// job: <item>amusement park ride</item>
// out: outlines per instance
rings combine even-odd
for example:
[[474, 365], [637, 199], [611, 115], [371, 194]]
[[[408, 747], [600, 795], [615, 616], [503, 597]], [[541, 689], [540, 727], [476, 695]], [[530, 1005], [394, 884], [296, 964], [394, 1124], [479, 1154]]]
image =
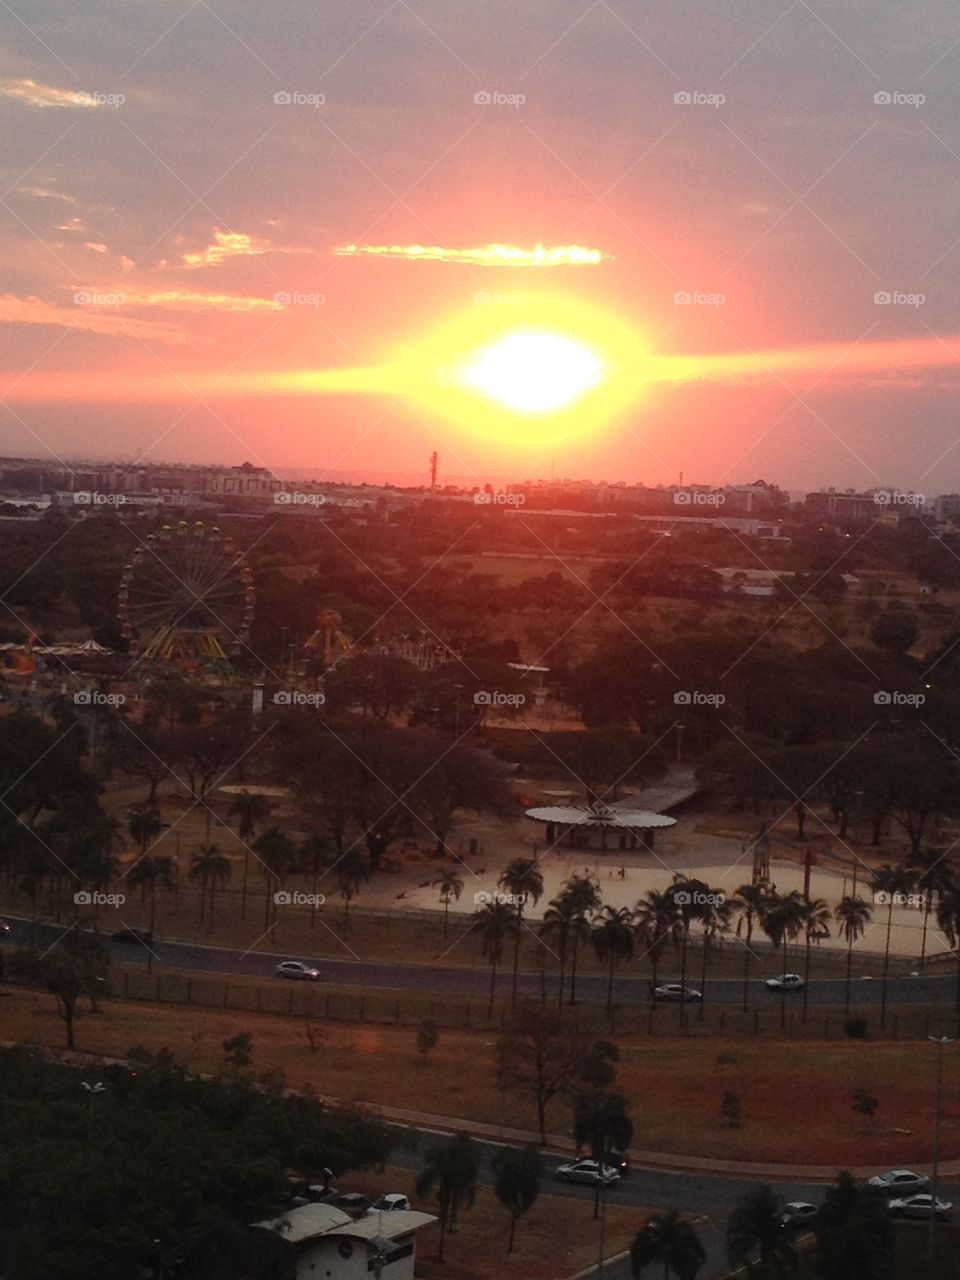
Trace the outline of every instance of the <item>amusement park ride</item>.
[[241, 652], [247, 644], [255, 606], [255, 591], [251, 572], [231, 537], [225, 537], [218, 528], [181, 521], [175, 528], [167, 525], [136, 548], [124, 569], [118, 600], [118, 622], [130, 651], [147, 670], [154, 662], [176, 665], [185, 671], [229, 674], [229, 656]]

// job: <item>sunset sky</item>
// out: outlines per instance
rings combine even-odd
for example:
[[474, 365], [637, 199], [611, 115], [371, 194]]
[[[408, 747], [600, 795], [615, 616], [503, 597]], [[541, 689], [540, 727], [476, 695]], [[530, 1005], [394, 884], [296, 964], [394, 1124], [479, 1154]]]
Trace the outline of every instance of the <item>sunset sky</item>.
[[735, 482], [763, 477], [791, 488], [896, 484], [934, 493], [960, 488], [960, 9], [944, 0], [909, 6], [897, 0], [652, 0], [311, 0], [7, 0], [0, 6], [2, 166], [0, 320], [0, 454], [241, 463], [333, 474], [426, 475], [429, 453], [439, 451], [442, 477], [517, 478], [550, 474], [617, 480]]

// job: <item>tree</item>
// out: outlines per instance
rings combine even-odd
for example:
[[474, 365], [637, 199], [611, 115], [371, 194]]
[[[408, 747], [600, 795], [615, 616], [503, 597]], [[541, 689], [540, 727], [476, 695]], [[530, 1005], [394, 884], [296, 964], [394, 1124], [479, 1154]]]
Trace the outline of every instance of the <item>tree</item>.
[[923, 921], [921, 951], [919, 959], [919, 969], [922, 974], [925, 967], [928, 926], [929, 917], [932, 910], [934, 894], [940, 899], [954, 884], [953, 874], [946, 860], [946, 850], [929, 847], [919, 853], [910, 856], [909, 865], [917, 871], [916, 887], [923, 895]]
[[[628, 1114], [629, 1104], [622, 1094], [598, 1090], [581, 1092], [574, 1098], [574, 1136], [578, 1149], [583, 1145], [588, 1146], [592, 1159], [603, 1164], [607, 1152], [612, 1149], [624, 1151], [629, 1147], [633, 1134], [633, 1124]], [[594, 1217], [598, 1216], [601, 1184], [597, 1181]]]
[[782, 1277], [797, 1269], [796, 1253], [789, 1236], [783, 1229], [781, 1219], [785, 1203], [769, 1186], [762, 1186], [742, 1198], [729, 1217], [726, 1230], [727, 1257], [731, 1268], [745, 1268], [749, 1277], [755, 1274], [758, 1259], [764, 1277]]
[[805, 958], [803, 1000], [803, 1021], [807, 1022], [811, 955], [811, 944], [814, 938], [819, 939], [829, 935], [829, 923], [832, 917], [829, 907], [824, 899], [814, 898], [805, 901], [800, 913], [805, 945]]
[[542, 1160], [536, 1148], [528, 1146], [523, 1148], [501, 1147], [494, 1156], [495, 1191], [498, 1198], [510, 1214], [510, 1224], [507, 1253], [513, 1252], [516, 1222], [527, 1213], [538, 1198], [542, 1173]]
[[538, 932], [541, 943], [549, 949], [556, 948], [555, 954], [559, 961], [560, 969], [558, 989], [558, 1007], [562, 1007], [563, 1003], [567, 960], [572, 938], [572, 931], [575, 927], [573, 905], [570, 900], [561, 895], [551, 901], [544, 913]]
[[742, 1121], [742, 1101], [740, 1095], [732, 1090], [728, 1089], [724, 1091], [721, 1103], [721, 1114], [727, 1121], [730, 1128], [740, 1128]]
[[447, 1232], [455, 1228], [457, 1216], [462, 1209], [471, 1207], [474, 1203], [480, 1162], [480, 1150], [476, 1142], [461, 1130], [446, 1142], [432, 1145], [425, 1151], [424, 1164], [416, 1183], [416, 1195], [424, 1197], [435, 1196], [439, 1211], [440, 1231], [438, 1261], [443, 1263], [444, 1247]]
[[701, 908], [700, 919], [702, 935], [701, 982], [702, 997], [700, 1002], [699, 1015], [700, 1021], [704, 1019], [706, 1006], [708, 961], [713, 940], [720, 934], [728, 933], [730, 919], [734, 910], [733, 902], [728, 901], [723, 891], [716, 889], [710, 889]]
[[121, 731], [118, 739], [111, 748], [109, 763], [126, 775], [144, 782], [149, 786], [147, 806], [150, 810], [158, 808], [158, 787], [167, 775], [176, 776], [170, 762], [172, 757], [170, 732], [161, 728], [157, 715], [148, 713], [135, 727], [126, 717], [120, 720]]
[[850, 1004], [852, 969], [852, 953], [854, 944], [863, 934], [872, 917], [872, 913], [866, 902], [858, 896], [845, 895], [837, 906], [834, 914], [839, 926], [840, 935], [847, 941], [847, 953], [845, 999], [845, 1011], [849, 1012]]
[[199, 881], [201, 886], [200, 899], [200, 920], [204, 919], [206, 897], [209, 890], [210, 900], [210, 923], [213, 924], [215, 895], [217, 885], [223, 885], [228, 882], [232, 873], [232, 868], [229, 860], [215, 844], [200, 845], [191, 860], [190, 879]]
[[271, 927], [271, 920], [276, 921], [276, 907], [275, 896], [278, 885], [283, 882], [295, 854], [295, 846], [290, 837], [279, 827], [274, 825], [261, 833], [253, 842], [251, 848], [260, 861], [265, 880], [265, 898], [264, 927], [265, 931]]
[[237, 832], [244, 845], [244, 856], [240, 916], [241, 920], [245, 920], [250, 849], [249, 842], [256, 832], [257, 827], [266, 821], [273, 809], [268, 797], [258, 793], [251, 793], [244, 788], [234, 799], [228, 811], [228, 816], [238, 818]]
[[571, 966], [570, 1005], [576, 1004], [576, 978], [579, 942], [589, 935], [587, 920], [599, 907], [601, 903], [599, 888], [596, 882], [589, 878], [574, 875], [566, 881], [559, 898], [567, 904], [570, 917]]
[[663, 1213], [654, 1213], [649, 1216], [631, 1244], [630, 1257], [631, 1274], [636, 1280], [652, 1263], [662, 1266], [664, 1280], [676, 1275], [677, 1280], [694, 1280], [706, 1261], [706, 1253], [693, 1225], [683, 1220], [677, 1210], [673, 1209]]
[[137, 844], [142, 856], [146, 852], [147, 846], [166, 826], [156, 809], [134, 809], [128, 814], [127, 825], [131, 836]]
[[613, 983], [615, 967], [633, 956], [635, 935], [632, 922], [633, 916], [630, 909], [605, 906], [595, 920], [591, 934], [591, 943], [600, 963], [606, 963], [608, 968], [607, 1000], [606, 1004], [607, 1016], [612, 1016], [613, 998]]
[[853, 1094], [852, 1110], [872, 1121], [879, 1106], [879, 1100], [870, 1094], [868, 1090], [861, 1086], [856, 1089]]
[[676, 900], [671, 890], [664, 891], [651, 890], [637, 903], [634, 914], [635, 925], [646, 953], [650, 955], [652, 967], [651, 990], [651, 1002], [655, 999], [659, 961], [670, 938], [677, 939], [681, 926]]
[[432, 1049], [436, 1048], [439, 1038], [439, 1032], [436, 1024], [433, 1020], [427, 1019], [420, 1023], [417, 1033], [417, 1044], [418, 1050], [424, 1059]]
[[229, 1068], [236, 1071], [249, 1066], [252, 1061], [252, 1054], [253, 1036], [247, 1032], [239, 1032], [223, 1041], [223, 1050], [226, 1063]]
[[[141, 887], [144, 892], [149, 892], [150, 900], [149, 932], [152, 940], [155, 930], [156, 894], [158, 888], [162, 888], [168, 892], [173, 890], [175, 882], [173, 860], [166, 856], [152, 856], [144, 853], [130, 868], [127, 878], [131, 888]], [[152, 972], [153, 949], [151, 945], [148, 949], [148, 972]]]
[[[796, 938], [803, 927], [805, 900], [799, 891], [793, 890], [786, 894], [772, 892], [767, 895], [765, 908], [762, 920], [762, 926], [773, 947], [782, 949], [782, 964], [786, 972], [788, 943]], [[786, 1021], [786, 983], [781, 985], [781, 1009], [780, 1026], [784, 1028]]]
[[543, 878], [535, 859], [521, 858], [512, 859], [502, 873], [498, 881], [499, 886], [515, 898], [516, 926], [514, 933], [514, 950], [511, 1001], [512, 1006], [516, 1007], [520, 939], [523, 926], [523, 913], [527, 899], [531, 898], [535, 906], [543, 895]]
[[937, 921], [939, 927], [947, 937], [950, 947], [954, 951], [956, 962], [955, 1008], [959, 1027], [960, 1025], [960, 886], [955, 885], [942, 894], [937, 911]]
[[888, 606], [873, 622], [870, 629], [870, 639], [874, 646], [889, 654], [902, 656], [912, 648], [918, 639], [919, 631], [917, 618], [915, 613], [902, 607]]
[[450, 866], [444, 869], [434, 880], [434, 884], [440, 891], [439, 896], [444, 909], [443, 936], [447, 937], [448, 927], [448, 912], [451, 901], [459, 901], [463, 888], [463, 879], [454, 866]]
[[817, 1263], [817, 1273], [825, 1280], [886, 1280], [892, 1273], [893, 1234], [888, 1206], [884, 1198], [867, 1186], [858, 1185], [848, 1172], [839, 1175], [836, 1183], [827, 1189], [815, 1224]]
[[746, 924], [746, 938], [744, 946], [743, 1009], [745, 1013], [749, 1007], [749, 985], [750, 961], [753, 955], [752, 940], [755, 921], [761, 921], [766, 908], [767, 890], [759, 884], [743, 884], [737, 891], [735, 903], [739, 916], [737, 930], [739, 936], [742, 923]]
[[350, 850], [341, 856], [334, 865], [334, 872], [338, 888], [338, 893], [344, 902], [344, 922], [349, 925], [349, 908], [351, 900], [360, 893], [363, 884], [370, 880], [370, 868], [367, 860], [358, 850]]
[[695, 919], [701, 919], [710, 890], [705, 883], [697, 879], [689, 879], [680, 873], [674, 873], [674, 882], [669, 891], [672, 895], [675, 903], [679, 926], [678, 932], [681, 957], [680, 988], [680, 1019], [682, 1027], [686, 1025], [686, 984], [687, 960], [690, 926]]
[[911, 892], [915, 883], [913, 874], [905, 868], [895, 868], [888, 864], [874, 871], [872, 877], [872, 884], [875, 902], [887, 905], [884, 958], [881, 993], [881, 1027], [885, 1027], [888, 986], [889, 959], [893, 906], [899, 898]]
[[503, 949], [506, 938], [517, 929], [516, 917], [512, 909], [505, 903], [485, 903], [473, 917], [479, 934], [482, 954], [491, 966], [491, 978], [488, 1009], [488, 1019], [492, 1018], [497, 968], [503, 958]]
[[72, 926], [63, 939], [53, 948], [38, 957], [28, 952], [15, 953], [11, 968], [31, 982], [44, 987], [54, 996], [58, 1015], [64, 1023], [66, 1032], [66, 1049], [75, 1049], [75, 1022], [81, 997], [87, 995], [93, 1005], [104, 992], [109, 971], [109, 956], [104, 941], [98, 935], [86, 933]]

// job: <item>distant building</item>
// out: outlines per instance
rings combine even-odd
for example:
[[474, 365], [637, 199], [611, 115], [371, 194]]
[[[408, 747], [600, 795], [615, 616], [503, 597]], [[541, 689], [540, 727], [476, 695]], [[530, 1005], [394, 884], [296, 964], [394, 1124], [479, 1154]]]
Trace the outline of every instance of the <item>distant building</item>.
[[370, 1211], [356, 1217], [328, 1203], [314, 1203], [292, 1209], [281, 1217], [256, 1224], [257, 1228], [274, 1232], [295, 1247], [297, 1280], [365, 1280], [379, 1267], [383, 1280], [414, 1280], [416, 1232], [437, 1220], [436, 1216], [412, 1210]]

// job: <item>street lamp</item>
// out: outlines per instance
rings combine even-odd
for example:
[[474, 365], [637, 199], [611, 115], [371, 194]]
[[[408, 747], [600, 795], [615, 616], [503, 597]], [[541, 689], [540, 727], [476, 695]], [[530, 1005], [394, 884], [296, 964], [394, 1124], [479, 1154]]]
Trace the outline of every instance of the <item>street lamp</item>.
[[81, 1081], [81, 1087], [89, 1094], [87, 1134], [86, 1145], [89, 1147], [92, 1137], [93, 1116], [94, 1112], [94, 1105], [96, 1097], [106, 1091], [106, 1086], [101, 1080], [93, 1084], [86, 1081]]
[[953, 1039], [946, 1036], [928, 1036], [929, 1041], [938, 1047], [938, 1058], [933, 1161], [931, 1184], [931, 1202], [928, 1229], [927, 1254], [928, 1261], [933, 1259], [934, 1245], [934, 1232], [938, 1186], [941, 1123], [944, 1049], [953, 1043]]

